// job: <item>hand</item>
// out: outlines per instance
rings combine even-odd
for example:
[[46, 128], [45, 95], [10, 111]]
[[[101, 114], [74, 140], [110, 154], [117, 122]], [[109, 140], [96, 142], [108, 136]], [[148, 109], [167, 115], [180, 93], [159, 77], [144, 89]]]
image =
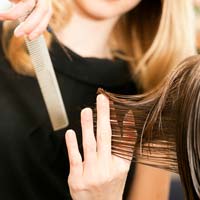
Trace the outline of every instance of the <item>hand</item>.
[[14, 20], [19, 19], [26, 16], [28, 14], [27, 13], [31, 12], [24, 22], [20, 23], [20, 24], [15, 30], [15, 36], [18, 37], [26, 35], [28, 36], [30, 40], [32, 40], [39, 36], [42, 32], [44, 32], [47, 26], [52, 14], [52, 9], [51, 0], [14, 0], [10, 1], [13, 2], [13, 7], [7, 11], [2, 13], [0, 13], [0, 20]]
[[92, 113], [91, 109], [87, 108], [82, 111], [81, 116], [81, 121], [83, 137], [84, 163], [82, 160], [82, 158], [78, 148], [75, 132], [71, 130], [67, 131], [66, 136], [66, 142], [68, 150], [69, 159], [70, 163], [70, 173], [68, 179], [69, 186], [72, 197], [75, 200], [115, 200], [122, 199], [122, 196], [128, 171], [130, 166], [130, 162], [121, 158], [115, 156], [111, 154], [111, 134], [109, 101], [102, 95], [97, 96], [97, 139], [95, 139], [93, 128], [93, 120]]

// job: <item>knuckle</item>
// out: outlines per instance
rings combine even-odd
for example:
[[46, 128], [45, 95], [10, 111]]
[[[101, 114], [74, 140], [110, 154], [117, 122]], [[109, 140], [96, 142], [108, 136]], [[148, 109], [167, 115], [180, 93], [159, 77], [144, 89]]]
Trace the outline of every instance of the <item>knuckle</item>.
[[126, 176], [127, 178], [128, 170], [120, 170], [122, 171], [118, 171], [115, 175], [114, 174], [113, 181], [118, 180], [123, 180]]
[[108, 183], [112, 182], [113, 178], [110, 174], [105, 173], [105, 174], [100, 177], [102, 177], [101, 182], [102, 186], [104, 183], [104, 185]]
[[121, 172], [126, 174], [127, 173], [129, 172], [130, 166], [128, 163], [123, 163], [126, 165], [123, 165], [122, 169], [121, 167]]
[[30, 34], [32, 32], [33, 28], [31, 25], [27, 24], [25, 24], [23, 30], [24, 28], [24, 32], [27, 34]]
[[102, 145], [104, 148], [105, 146], [105, 140], [104, 133], [103, 132], [99, 132], [97, 137], [98, 143]]
[[88, 142], [86, 142], [84, 146], [84, 149], [88, 152], [92, 152], [96, 151], [96, 149], [95, 145], [92, 145]]
[[91, 180], [87, 180], [85, 184], [85, 186], [87, 189], [88, 190], [93, 190], [97, 188], [101, 185], [99, 180], [98, 182], [94, 179], [89, 179]]
[[82, 191], [86, 189], [82, 183], [81, 184], [79, 180], [79, 182], [75, 181], [69, 177], [68, 180], [68, 184], [70, 188], [70, 190], [72, 190], [74, 192], [78, 192]]
[[71, 167], [78, 167], [80, 164], [79, 160], [77, 159], [71, 159], [70, 163]]
[[27, 10], [31, 11], [34, 7], [35, 6], [35, 2], [33, 1], [28, 1], [27, 0], [26, 5]]
[[73, 185], [73, 180], [70, 174], [68, 177], [67, 183], [68, 181], [68, 185], [71, 185], [69, 186]]
[[105, 176], [101, 176], [101, 178], [91, 178], [87, 180], [86, 184], [86, 188], [89, 190], [97, 190], [111, 182], [112, 182], [112, 179], [109, 177]]
[[124, 169], [120, 169], [118, 173], [118, 177], [121, 177], [127, 174], [128, 173], [128, 169], [122, 168]]

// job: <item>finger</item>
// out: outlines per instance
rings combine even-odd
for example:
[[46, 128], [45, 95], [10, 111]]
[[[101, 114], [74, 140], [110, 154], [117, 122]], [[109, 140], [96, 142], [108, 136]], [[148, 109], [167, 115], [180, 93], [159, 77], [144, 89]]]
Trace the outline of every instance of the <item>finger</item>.
[[106, 159], [110, 159], [111, 153], [111, 133], [110, 116], [110, 112], [109, 101], [105, 96], [101, 94], [102, 95], [98, 95], [97, 100], [97, 147], [98, 155]]
[[27, 1], [21, 1], [15, 4], [14, 5], [13, 7], [6, 12], [0, 13], [0, 19], [7, 20], [15, 20], [21, 18], [19, 17], [24, 17], [27, 13], [27, 12], [32, 10], [35, 6], [35, 0], [31, 0]]
[[84, 160], [84, 164], [86, 168], [89, 168], [93, 166], [96, 159], [96, 142], [94, 134], [93, 121], [92, 110], [89, 108], [85, 108], [87, 109], [82, 110], [81, 115], [81, 121], [83, 142]]
[[16, 3], [22, 1], [20, 0], [9, 0], [12, 2]]
[[69, 158], [70, 168], [70, 174], [71, 174], [76, 177], [76, 176], [79, 177], [81, 176], [83, 172], [82, 159], [81, 155], [78, 148], [78, 145], [75, 133], [73, 130], [68, 130], [65, 136], [66, 140], [66, 144]]
[[[31, 40], [35, 39], [45, 31], [49, 22], [51, 15], [52, 14], [49, 14], [44, 17], [43, 18], [39, 24], [35, 24], [36, 26], [37, 27], [33, 27], [34, 25], [31, 27], [29, 23], [29, 27], [25, 27], [27, 26], [23, 23], [16, 28], [14, 32], [15, 36], [18, 37], [22, 36], [24, 32], [27, 34], [29, 39]], [[24, 30], [26, 31], [23, 31]]]
[[112, 161], [115, 166], [117, 166], [118, 170], [124, 170], [124, 172], [128, 172], [130, 168], [132, 162], [130, 160], [123, 158], [122, 158], [118, 156], [112, 155]]
[[33, 39], [43, 32], [44, 32], [48, 24], [52, 14], [52, 10], [50, 4], [50, 2], [48, 6], [45, 1], [39, 1], [37, 5], [34, 10], [27, 18], [15, 31], [15, 35], [18, 36], [18, 37], [23, 35], [23, 33], [27, 33], [25, 34], [30, 35], [32, 34], [31, 38]]

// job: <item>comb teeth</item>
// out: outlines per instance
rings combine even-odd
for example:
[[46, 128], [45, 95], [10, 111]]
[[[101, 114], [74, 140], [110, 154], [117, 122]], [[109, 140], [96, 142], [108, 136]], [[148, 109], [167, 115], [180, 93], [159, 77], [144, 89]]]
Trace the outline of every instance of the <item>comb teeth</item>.
[[56, 131], [61, 129], [67, 127], [68, 123], [68, 120], [64, 105], [56, 77], [50, 57], [46, 44], [45, 40], [43, 36], [41, 36], [36, 39], [31, 41], [26, 38], [27, 39], [25, 39], [28, 50], [30, 54], [38, 82], [45, 102], [50, 119], [51, 122], [54, 130]]
[[[54, 131], [60, 130], [61, 129], [67, 127], [68, 123], [69, 123], [60, 91], [57, 81], [55, 73], [53, 67], [45, 40], [43, 36], [41, 36], [36, 39], [31, 41], [26, 38], [25, 39], [26, 45], [28, 49], [34, 68], [37, 79], [44, 99], [47, 109]], [[10, 1], [6, 0], [1, 0], [0, 7], [0, 12], [5, 12], [12, 7], [13, 4]], [[22, 23], [27, 17], [30, 13], [29, 10], [25, 15], [18, 20]]]

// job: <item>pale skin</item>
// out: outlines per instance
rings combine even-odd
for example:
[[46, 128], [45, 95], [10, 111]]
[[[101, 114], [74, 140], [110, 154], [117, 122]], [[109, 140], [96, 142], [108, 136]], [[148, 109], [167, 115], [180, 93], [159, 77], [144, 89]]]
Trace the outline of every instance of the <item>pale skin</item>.
[[70, 172], [68, 180], [72, 197], [75, 200], [95, 200], [93, 199], [104, 200], [108, 199], [117, 200], [121, 200], [125, 183], [125, 182], [130, 165], [130, 162], [115, 156], [111, 155], [111, 133], [112, 133], [110, 124], [109, 103], [108, 99], [102, 95], [97, 96], [97, 135], [95, 139], [94, 132], [93, 123], [92, 110], [88, 108], [84, 109], [81, 113], [82, 136], [83, 138], [84, 162], [79, 151], [77, 142], [75, 132], [71, 130], [67, 131], [66, 136], [66, 141], [68, 152], [70, 164]]
[[51, 17], [52, 13], [52, 9], [51, 0], [23, 0], [11, 0], [12, 4], [13, 2], [13, 7], [6, 12], [0, 13], [0, 20], [15, 20], [20, 18], [26, 16], [28, 12], [32, 11], [25, 21], [21, 23], [17, 27], [14, 32], [15, 36], [18, 37], [26, 35], [28, 36], [30, 40], [32, 40], [38, 37], [46, 28]]
[[[101, 96], [97, 98], [98, 110], [98, 122], [97, 139], [94, 138], [92, 119], [92, 114], [90, 109], [83, 110], [81, 114], [81, 119], [83, 134], [83, 143], [85, 160], [83, 161], [78, 149], [75, 134], [72, 130], [68, 131], [66, 135], [66, 142], [70, 160], [70, 172], [68, 181], [72, 198], [79, 200], [89, 199], [98, 200], [113, 200], [122, 199], [123, 190], [130, 163], [120, 158], [111, 155], [111, 131], [109, 121], [109, 109], [108, 100]], [[112, 58], [108, 42], [109, 38], [114, 26], [120, 17], [122, 15], [135, 7], [141, 0], [73, 0], [72, 5], [73, 11], [71, 20], [61, 31], [56, 33], [60, 41], [77, 53], [82, 56], [105, 58]], [[17, 19], [29, 10], [31, 10], [35, 7], [28, 19], [15, 30], [15, 35], [18, 36], [28, 35], [29, 39], [34, 39], [46, 29], [49, 20], [52, 13], [51, 8], [50, 0], [38, 0], [36, 8], [35, 6], [36, 0], [27, 0], [23, 1], [14, 1], [17, 5], [6, 13], [0, 15], [0, 20]], [[129, 197], [130, 200], [163, 200], [168, 199], [170, 177], [168, 173], [163, 171], [140, 165], [137, 165], [136, 174]]]

